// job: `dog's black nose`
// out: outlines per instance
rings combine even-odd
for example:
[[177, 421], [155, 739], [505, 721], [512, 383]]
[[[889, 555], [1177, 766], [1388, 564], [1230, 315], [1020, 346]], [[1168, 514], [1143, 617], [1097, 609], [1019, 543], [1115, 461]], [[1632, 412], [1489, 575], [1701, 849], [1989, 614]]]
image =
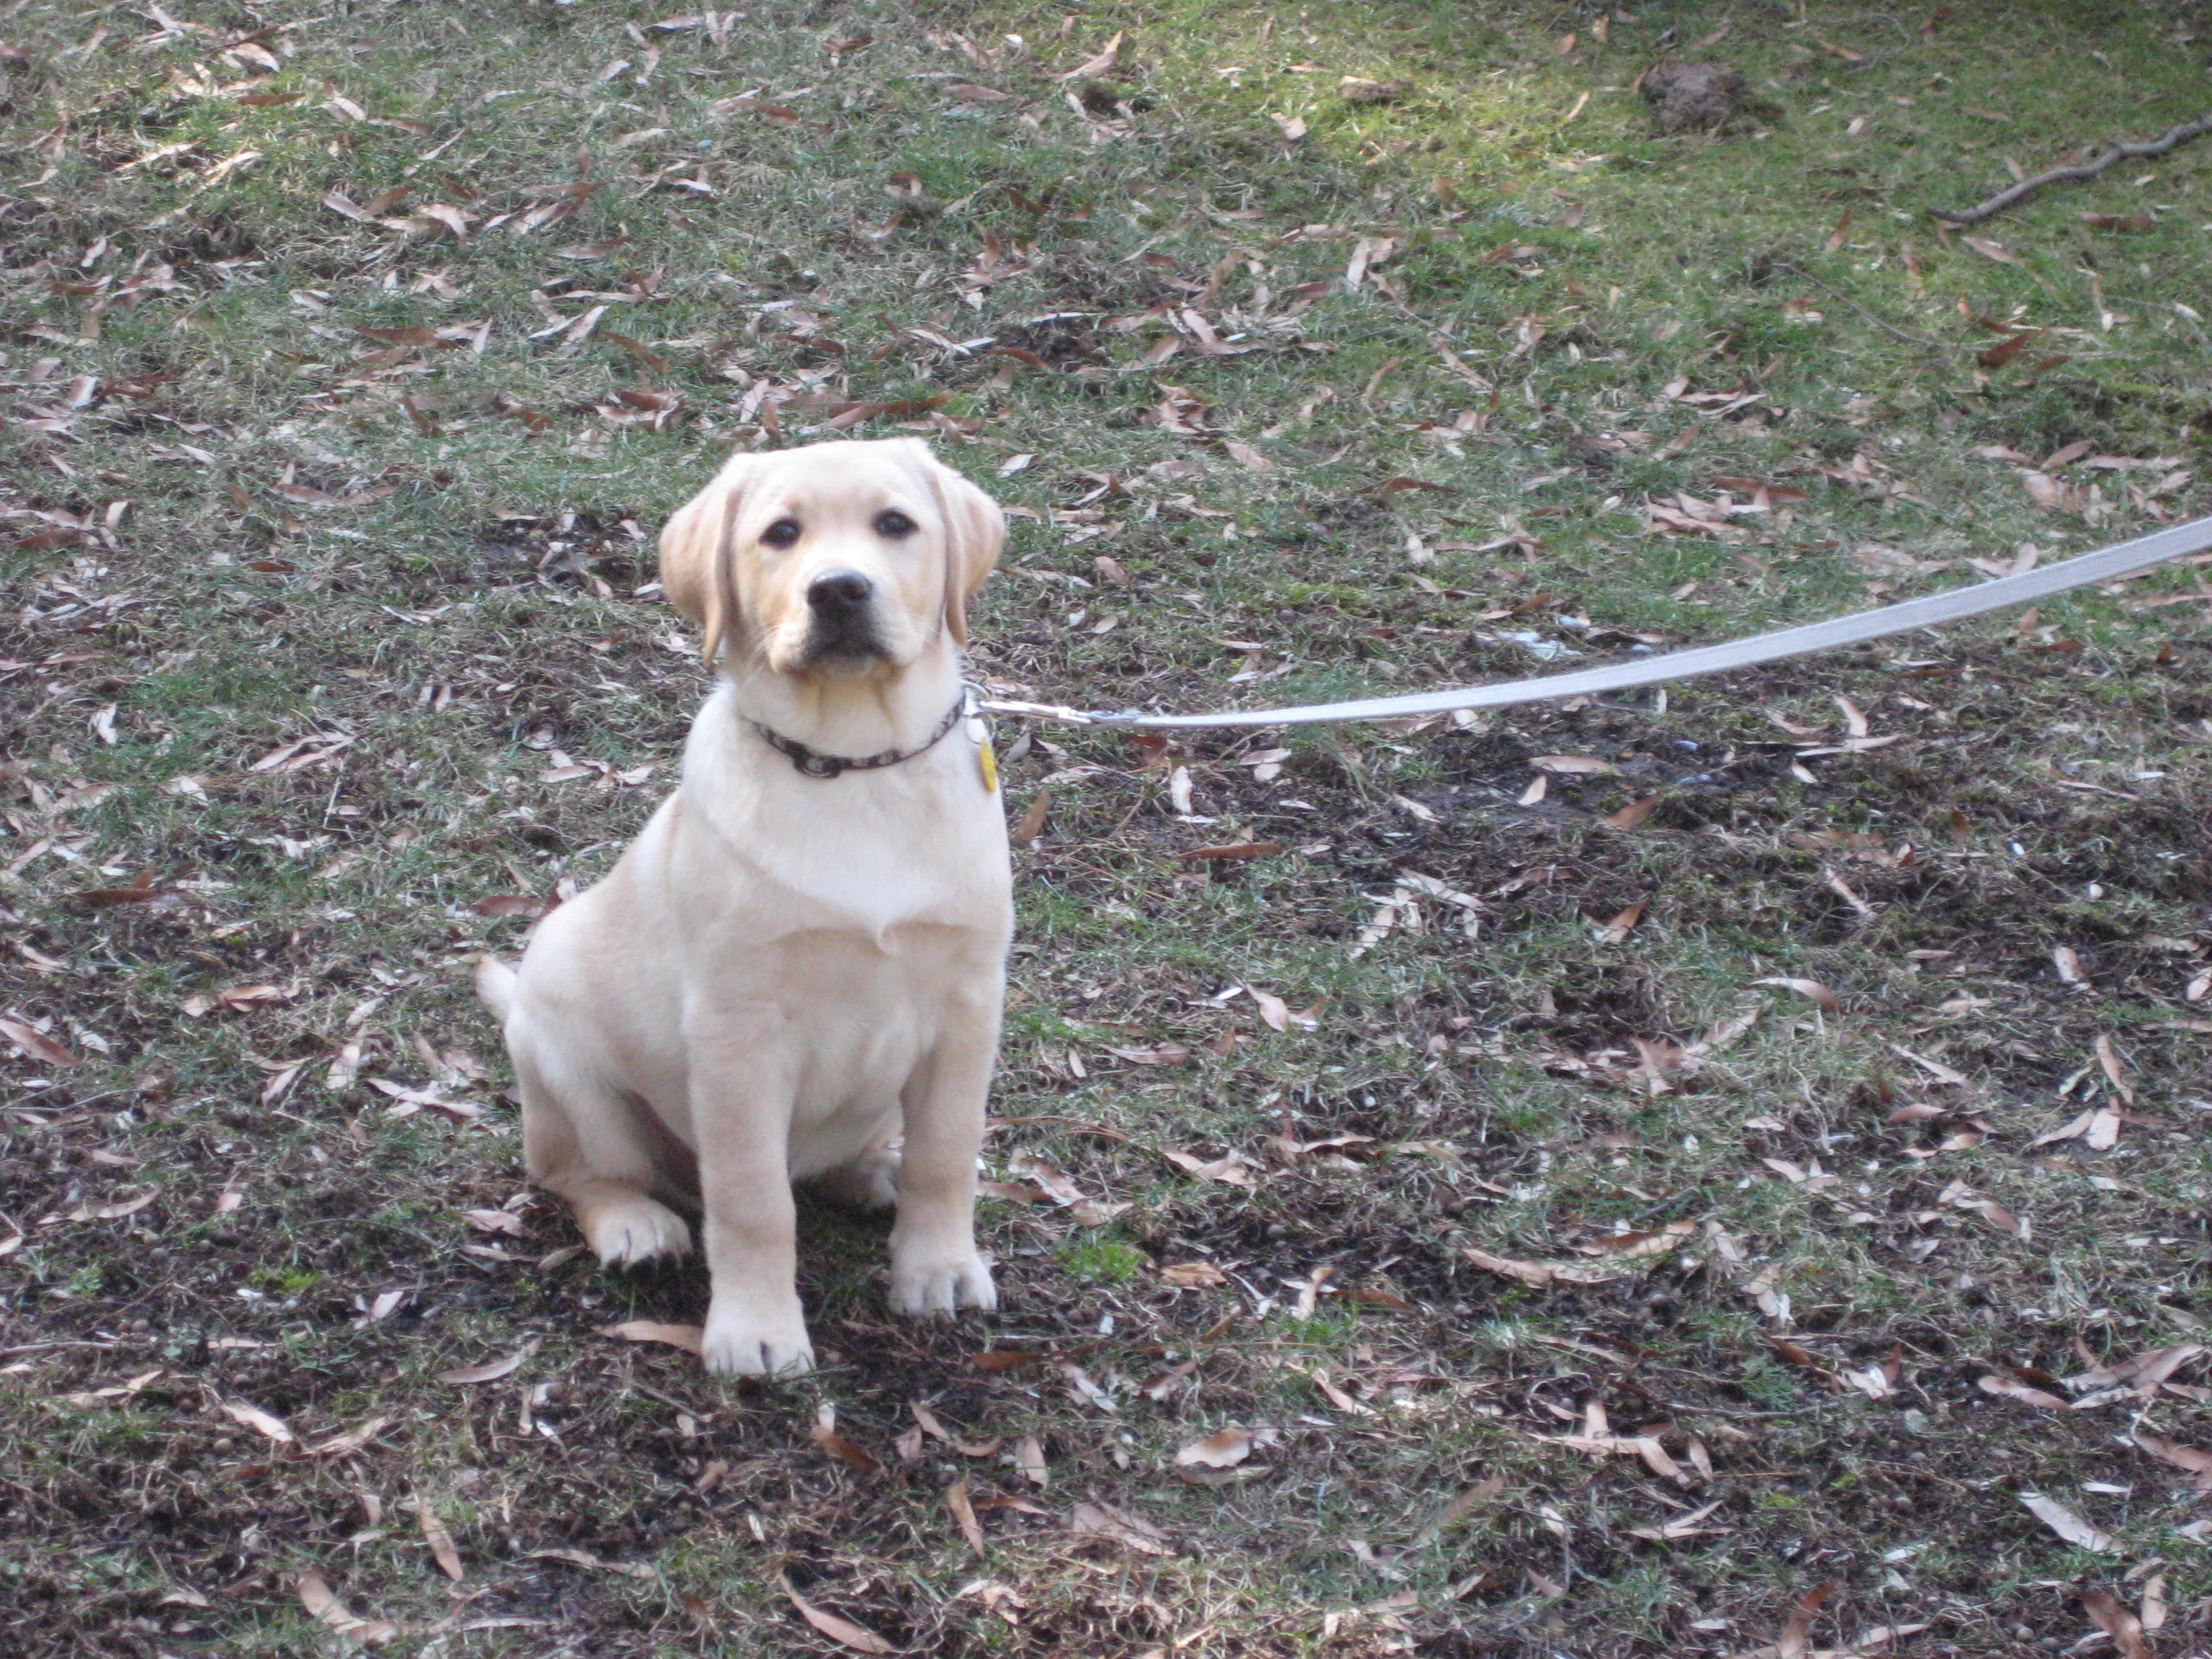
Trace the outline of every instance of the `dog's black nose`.
[[809, 605], [817, 612], [833, 616], [854, 611], [866, 604], [872, 594], [872, 584], [867, 576], [852, 570], [833, 571], [814, 579], [807, 589]]

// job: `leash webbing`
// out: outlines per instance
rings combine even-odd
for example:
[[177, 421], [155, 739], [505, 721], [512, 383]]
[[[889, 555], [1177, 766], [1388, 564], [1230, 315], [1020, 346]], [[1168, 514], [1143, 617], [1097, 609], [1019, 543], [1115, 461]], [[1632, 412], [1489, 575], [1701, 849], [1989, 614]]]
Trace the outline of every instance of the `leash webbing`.
[[2134, 574], [2191, 554], [2212, 550], [2212, 516], [2190, 521], [2049, 566], [1872, 610], [1717, 644], [1595, 668], [1487, 685], [1290, 708], [1188, 714], [1089, 711], [1051, 704], [987, 699], [981, 705], [988, 711], [1097, 726], [1154, 729], [1273, 726], [1389, 718], [1524, 704], [1671, 682], [1816, 653], [1958, 621]]

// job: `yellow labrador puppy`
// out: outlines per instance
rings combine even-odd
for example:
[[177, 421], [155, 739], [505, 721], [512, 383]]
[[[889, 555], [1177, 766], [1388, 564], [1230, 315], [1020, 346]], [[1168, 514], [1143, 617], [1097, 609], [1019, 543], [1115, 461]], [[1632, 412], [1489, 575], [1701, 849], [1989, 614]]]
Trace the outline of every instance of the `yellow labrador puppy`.
[[916, 1316], [996, 1305], [992, 1277], [973, 1240], [976, 1165], [998, 1036], [1012, 917], [1008, 839], [991, 765], [962, 703], [965, 605], [994, 566], [1005, 534], [1000, 507], [913, 439], [736, 455], [664, 528], [659, 561], [667, 598], [702, 629], [719, 681], [690, 729], [679, 785], [604, 881], [545, 917], [516, 969], [487, 957], [478, 988], [503, 1024], [521, 1096], [526, 1163], [532, 1178], [566, 1199], [603, 1264], [623, 1267], [690, 1250], [691, 1231], [671, 1204], [700, 1209], [712, 1287], [702, 1352], [710, 1370], [745, 1375], [805, 1371], [813, 1358], [794, 1283], [793, 1181], [823, 1177], [852, 1196], [897, 1206], [890, 1241], [892, 1306]]

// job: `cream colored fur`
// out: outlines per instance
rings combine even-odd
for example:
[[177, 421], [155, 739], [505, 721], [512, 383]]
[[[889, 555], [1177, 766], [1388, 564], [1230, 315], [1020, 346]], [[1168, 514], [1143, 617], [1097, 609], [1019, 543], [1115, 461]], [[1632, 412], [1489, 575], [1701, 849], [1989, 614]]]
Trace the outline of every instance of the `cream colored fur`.
[[[678, 1208], [697, 1208], [713, 1285], [702, 1350], [710, 1370], [744, 1374], [805, 1371], [813, 1357], [794, 1282], [793, 1182], [823, 1177], [850, 1196], [897, 1205], [890, 1240], [890, 1304], [908, 1315], [995, 1306], [995, 1288], [972, 1235], [976, 1167], [1000, 1023], [1011, 910], [1007, 837], [1000, 799], [984, 786], [976, 744], [962, 726], [913, 760], [825, 781], [801, 775], [749, 721], [828, 754], [856, 757], [920, 744], [958, 696], [965, 605], [994, 564], [1005, 532], [999, 507], [914, 440], [737, 455], [664, 529], [660, 560], [667, 597], [704, 630], [720, 675], [686, 743], [680, 784], [604, 881], [544, 918], [517, 969], [486, 957], [478, 988], [503, 1024], [522, 1099], [526, 1158], [532, 1178], [566, 1199], [603, 1263], [617, 1267], [688, 1252], [693, 1232]], [[830, 571], [864, 576], [880, 656], [810, 661], [811, 587]]]

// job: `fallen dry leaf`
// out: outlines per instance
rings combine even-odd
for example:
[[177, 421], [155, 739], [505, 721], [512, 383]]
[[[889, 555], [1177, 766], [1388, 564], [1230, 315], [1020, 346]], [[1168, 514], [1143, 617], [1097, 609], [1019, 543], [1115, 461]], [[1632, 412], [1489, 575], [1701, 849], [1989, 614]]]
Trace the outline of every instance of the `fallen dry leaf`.
[[1558, 1284], [1601, 1284], [1632, 1275], [1637, 1268], [1568, 1262], [1528, 1261], [1498, 1256], [1474, 1247], [1466, 1247], [1462, 1252], [1470, 1261], [1489, 1271], [1544, 1289]]
[[2034, 1138], [2028, 1143], [2031, 1149], [2084, 1135], [2091, 1127], [2099, 1115], [2095, 1109], [2081, 1113], [2064, 1126]]
[[881, 1476], [884, 1467], [873, 1455], [836, 1430], [834, 1407], [825, 1401], [821, 1407], [808, 1437], [817, 1448], [860, 1473], [871, 1477]]
[[2026, 1229], [2023, 1224], [2008, 1210], [1993, 1200], [1984, 1200], [1966, 1206], [1998, 1231], [2014, 1237], [2026, 1237]]
[[1042, 833], [1048, 817], [1051, 805], [1051, 793], [1041, 788], [1024, 814], [1014, 833], [1013, 839], [1018, 845], [1029, 845], [1036, 842]]
[[1106, 1053], [1133, 1065], [1180, 1065], [1188, 1063], [1193, 1053], [1187, 1045], [1170, 1042], [1152, 1047], [1112, 1047], [1106, 1049]]
[[1632, 1231], [1602, 1236], [1577, 1247], [1585, 1254], [1629, 1259], [1668, 1252], [1698, 1230], [1694, 1222], [1679, 1222], [1658, 1231]]
[[311, 1571], [301, 1572], [295, 1581], [295, 1590], [309, 1616], [343, 1637], [368, 1645], [391, 1640], [398, 1634], [398, 1626], [387, 1621], [359, 1618], [349, 1610], [319, 1575]]
[[66, 1048], [47, 1037], [23, 1022], [12, 1018], [0, 1018], [0, 1033], [29, 1057], [48, 1065], [60, 1066], [76, 1064], [76, 1057]]
[[1657, 1528], [1628, 1528], [1631, 1534], [1655, 1541], [1673, 1541], [1691, 1537], [1725, 1534], [1729, 1528], [1705, 1526], [1699, 1524], [1721, 1507], [1725, 1499], [1716, 1499], [1704, 1506], [1664, 1522]]
[[1838, 1588], [1838, 1583], [1832, 1582], [1808, 1593], [1793, 1607], [1778, 1639], [1777, 1650], [1779, 1659], [1802, 1659], [1808, 1650], [1811, 1622], [1820, 1608]]
[[123, 1218], [135, 1214], [150, 1206], [159, 1195], [158, 1189], [149, 1189], [129, 1199], [114, 1200], [104, 1205], [72, 1212], [70, 1218], [74, 1220]]
[[1924, 1069], [1938, 1082], [1953, 1086], [1972, 1087], [1971, 1080], [1962, 1073], [1940, 1061], [1905, 1048], [1893, 1042], [1890, 1045], [1893, 1051]]
[[389, 1417], [376, 1417], [357, 1428], [309, 1448], [310, 1454], [316, 1456], [340, 1456], [348, 1455], [362, 1449], [392, 1421]]
[[1207, 1180], [1252, 1188], [1256, 1185], [1255, 1176], [1239, 1154], [1232, 1152], [1218, 1159], [1205, 1161], [1179, 1149], [1162, 1149], [1162, 1155], [1182, 1170]]
[[1063, 82], [1103, 75], [1112, 70], [1118, 62], [1118, 54], [1125, 36], [1125, 32], [1116, 32], [1097, 54], [1073, 70], [1061, 74], [1058, 78]]
[[1844, 1010], [1839, 1000], [1833, 992], [1820, 981], [1808, 978], [1775, 976], [1755, 980], [1753, 984], [1786, 988], [1810, 999], [1828, 1013], [1840, 1015]]
[[[2110, 1035], [2101, 1034], [2095, 1039], [2094, 1050], [2100, 1066], [2114, 1095], [2128, 1104], [2132, 1104], [2135, 1098], [2133, 1089], [2125, 1082], [2124, 1067]], [[2093, 1133], [2091, 1145], [2096, 1145], [2096, 1135]]]
[[1543, 771], [1568, 775], [1619, 775], [1618, 767], [1595, 757], [1574, 755], [1543, 755], [1532, 757], [1528, 763], [1531, 767]]
[[1977, 354], [1976, 362], [1983, 368], [1998, 368], [2010, 362], [2024, 347], [2036, 339], [2043, 331], [2036, 329], [2026, 329], [2014, 333], [1999, 343]]
[[1243, 1462], [1250, 1453], [1254, 1443], [1251, 1431], [1233, 1425], [1208, 1437], [1188, 1443], [1178, 1450], [1173, 1462], [1178, 1467], [1200, 1466], [1213, 1468], [1227, 1468]]
[[946, 1492], [946, 1502], [964, 1538], [979, 1556], [988, 1554], [987, 1541], [969, 1496], [966, 1479], [955, 1481]]
[[271, 1441], [282, 1444], [295, 1443], [295, 1437], [293, 1431], [283, 1419], [263, 1409], [243, 1401], [224, 1401], [220, 1403], [222, 1411], [240, 1425], [251, 1428]]
[[700, 1326], [669, 1323], [647, 1320], [633, 1320], [597, 1328], [597, 1335], [635, 1342], [664, 1344], [695, 1355], [702, 1353], [703, 1331]]
[[448, 1578], [456, 1583], [461, 1582], [465, 1576], [464, 1569], [453, 1538], [429, 1502], [418, 1493], [416, 1499], [418, 1524], [437, 1565]]
[[1049, 1480], [1048, 1469], [1040, 1440], [1036, 1435], [1030, 1433], [1023, 1436], [1018, 1444], [1015, 1455], [1017, 1464], [1024, 1475], [1040, 1489], [1047, 1488]]
[[1226, 1275], [1212, 1262], [1194, 1261], [1165, 1265], [1159, 1268], [1159, 1275], [1165, 1283], [1182, 1288], [1205, 1288], [1218, 1286], [1228, 1283]]
[[1268, 841], [1254, 841], [1188, 849], [1176, 854], [1180, 859], [1195, 860], [1243, 860], [1279, 854], [1284, 849], [1282, 843]]
[[1639, 898], [1620, 911], [1599, 930], [1598, 937], [1601, 943], [1621, 944], [1638, 923], [1644, 913], [1648, 900]]
[[1370, 1417], [1376, 1415], [1375, 1410], [1348, 1395], [1331, 1379], [1325, 1369], [1318, 1368], [1309, 1374], [1316, 1387], [1333, 1407], [1356, 1416]]
[[1614, 1435], [1607, 1431], [1602, 1409], [1593, 1406], [1588, 1413], [1589, 1425], [1583, 1433], [1540, 1437], [1576, 1450], [1601, 1455], [1625, 1455], [1638, 1457], [1654, 1474], [1683, 1485], [1690, 1481], [1654, 1435]]
[[466, 241], [471, 221], [468, 216], [458, 209], [444, 204], [430, 204], [416, 210], [419, 214], [432, 220], [449, 231], [459, 241]]
[[469, 908], [477, 914], [487, 916], [500, 916], [519, 915], [536, 916], [551, 908], [554, 902], [548, 898], [521, 895], [493, 895], [473, 901]]
[[2048, 1391], [2013, 1378], [1993, 1374], [1984, 1376], [1978, 1380], [1978, 1388], [1990, 1395], [2012, 1399], [2047, 1410], [2068, 1410], [2071, 1403]]
[[1013, 1350], [987, 1350], [972, 1354], [970, 1360], [976, 1369], [988, 1372], [1008, 1370], [1043, 1363], [1049, 1356], [1043, 1352]]
[[608, 1571], [645, 1581], [656, 1580], [659, 1575], [653, 1566], [641, 1564], [611, 1562], [580, 1548], [557, 1547], [530, 1551], [528, 1559], [557, 1560], [589, 1570]]
[[1128, 1512], [1099, 1502], [1087, 1501], [1079, 1504], [1070, 1516], [1069, 1529], [1079, 1536], [1103, 1538], [1148, 1554], [1161, 1555], [1169, 1553], [1165, 1534], [1149, 1522]]
[[1823, 874], [1826, 884], [1841, 896], [1862, 916], [1870, 917], [1875, 914], [1873, 907], [1858, 894], [1834, 870], [1824, 870]]
[[2085, 1611], [2112, 1641], [2123, 1659], [2153, 1659], [2152, 1651], [2146, 1638], [2142, 1621], [2108, 1592], [2098, 1588], [2082, 1591], [2081, 1600]]
[[809, 1625], [823, 1635], [855, 1651], [873, 1655], [890, 1655], [898, 1651], [895, 1646], [879, 1635], [852, 1621], [816, 1606], [792, 1587], [787, 1576], [780, 1574], [778, 1582], [785, 1595]]
[[2118, 1547], [2113, 1538], [2090, 1524], [2063, 1505], [2047, 1497], [2031, 1494], [2021, 1497], [2022, 1504], [2061, 1539], [2081, 1547], [2100, 1552], [2112, 1552]]
[[2066, 1379], [2068, 1385], [2079, 1389], [2094, 1389], [2125, 1383], [2146, 1390], [2157, 1388], [2181, 1367], [2207, 1352], [2206, 1345], [2195, 1343], [2149, 1352], [2109, 1365], [2101, 1365]]
[[368, 1086], [401, 1103], [386, 1109], [396, 1115], [410, 1115], [414, 1109], [428, 1107], [461, 1119], [471, 1119], [483, 1115], [483, 1108], [472, 1103], [447, 1097], [437, 1085], [428, 1090], [418, 1090], [387, 1078], [373, 1077], [362, 1079]]
[[522, 1365], [534, 1348], [534, 1343], [526, 1345], [510, 1355], [472, 1366], [455, 1369], [437, 1373], [435, 1380], [452, 1385], [469, 1385], [496, 1380], [509, 1375]]
[[1833, 1374], [1817, 1355], [1800, 1344], [1784, 1337], [1769, 1334], [1765, 1340], [1785, 1359], [1826, 1379], [1832, 1380]]
[[2165, 1462], [2193, 1474], [2198, 1477], [2197, 1488], [2200, 1492], [2212, 1493], [2212, 1453], [2152, 1434], [2138, 1426], [2134, 1431], [2135, 1443], [2144, 1451]]

